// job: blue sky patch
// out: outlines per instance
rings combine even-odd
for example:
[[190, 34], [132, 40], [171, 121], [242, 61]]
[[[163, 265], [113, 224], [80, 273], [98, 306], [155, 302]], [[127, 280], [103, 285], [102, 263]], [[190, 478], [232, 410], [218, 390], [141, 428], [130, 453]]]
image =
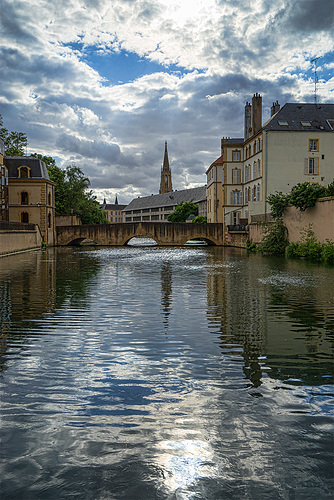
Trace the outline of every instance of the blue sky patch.
[[192, 72], [176, 65], [172, 65], [166, 66], [153, 62], [146, 58], [141, 57], [136, 54], [122, 50], [119, 52], [109, 52], [99, 53], [99, 48], [95, 46], [84, 46], [81, 42], [77, 42], [63, 45], [81, 53], [80, 60], [84, 62], [99, 73], [103, 77], [107, 79], [109, 83], [113, 85], [120, 83], [127, 83], [135, 80], [143, 76], [159, 72], [170, 73], [178, 72], [184, 74]]

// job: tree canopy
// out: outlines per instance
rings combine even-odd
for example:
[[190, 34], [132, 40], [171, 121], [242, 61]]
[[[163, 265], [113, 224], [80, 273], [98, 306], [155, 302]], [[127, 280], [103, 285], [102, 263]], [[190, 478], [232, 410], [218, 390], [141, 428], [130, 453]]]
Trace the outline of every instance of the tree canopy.
[[168, 215], [167, 220], [170, 222], [185, 222], [189, 216], [190, 215], [192, 214], [197, 215], [198, 209], [198, 205], [194, 203], [192, 201], [190, 202], [184, 202], [177, 205], [176, 209], [172, 213]]
[[0, 113], [0, 138], [4, 141], [5, 151], [5, 156], [24, 156], [28, 143], [27, 137], [25, 133], [13, 131], [9, 132], [3, 125], [3, 119]]
[[[47, 166], [50, 179], [56, 183], [55, 193], [56, 215], [68, 215], [72, 213], [79, 215], [83, 224], [99, 224], [108, 222], [105, 212], [101, 210], [95, 196], [92, 191], [88, 189], [90, 185], [90, 180], [85, 175], [79, 167], [73, 164], [63, 169], [59, 168], [54, 161], [49, 161]], [[52, 160], [54, 160], [50, 157], [46, 157]]]

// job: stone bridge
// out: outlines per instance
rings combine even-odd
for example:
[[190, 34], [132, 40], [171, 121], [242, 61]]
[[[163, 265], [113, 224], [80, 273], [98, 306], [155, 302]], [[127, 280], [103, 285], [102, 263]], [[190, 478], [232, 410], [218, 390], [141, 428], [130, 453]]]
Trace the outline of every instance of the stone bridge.
[[99, 245], [110, 246], [122, 246], [127, 244], [132, 237], [148, 237], [153, 239], [160, 246], [178, 246], [183, 245], [188, 241], [195, 239], [202, 239], [210, 245], [223, 245], [224, 237], [223, 224], [213, 223], [208, 224], [184, 223], [154, 222], [139, 222], [137, 223], [125, 223], [93, 225], [59, 226], [56, 228], [57, 236], [57, 245], [63, 246], [80, 244], [83, 240], [88, 239]]

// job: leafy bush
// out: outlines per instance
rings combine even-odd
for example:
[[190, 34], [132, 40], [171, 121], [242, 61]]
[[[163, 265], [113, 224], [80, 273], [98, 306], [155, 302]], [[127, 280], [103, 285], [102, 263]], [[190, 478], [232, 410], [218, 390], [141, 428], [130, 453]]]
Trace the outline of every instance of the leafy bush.
[[326, 195], [329, 196], [334, 196], [334, 180], [327, 186]]
[[199, 216], [199, 215], [193, 218], [192, 223], [207, 223], [207, 217], [203, 216]]
[[264, 236], [261, 245], [258, 247], [260, 252], [268, 254], [284, 254], [285, 250], [289, 243], [288, 240], [287, 228], [283, 224], [282, 220], [279, 219], [274, 222], [264, 225]]
[[296, 243], [291, 243], [286, 249], [286, 256], [290, 258], [298, 258], [327, 263], [330, 264], [334, 264], [334, 242], [328, 239], [323, 243], [319, 242], [314, 235], [314, 232], [312, 228], [312, 224], [309, 224], [309, 226], [302, 229], [301, 232], [302, 234], [301, 241]]
[[267, 200], [271, 208], [271, 215], [274, 219], [278, 219], [282, 218], [285, 210], [289, 204], [289, 195], [287, 194], [283, 194], [282, 192], [278, 192], [276, 191], [275, 193], [271, 194], [267, 197]]
[[302, 211], [306, 210], [306, 208], [313, 207], [318, 199], [327, 195], [327, 190], [325, 187], [318, 184], [311, 184], [307, 182], [303, 182], [305, 183], [300, 183], [293, 187], [290, 193], [289, 198], [289, 203]]

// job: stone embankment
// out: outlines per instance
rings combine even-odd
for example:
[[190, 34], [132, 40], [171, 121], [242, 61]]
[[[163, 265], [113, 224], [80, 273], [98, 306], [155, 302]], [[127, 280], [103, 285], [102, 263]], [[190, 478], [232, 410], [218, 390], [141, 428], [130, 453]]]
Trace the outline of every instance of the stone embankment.
[[0, 256], [8, 255], [14, 253], [30, 250], [41, 248], [42, 244], [42, 238], [39, 227], [37, 225], [24, 223], [0, 221]]

